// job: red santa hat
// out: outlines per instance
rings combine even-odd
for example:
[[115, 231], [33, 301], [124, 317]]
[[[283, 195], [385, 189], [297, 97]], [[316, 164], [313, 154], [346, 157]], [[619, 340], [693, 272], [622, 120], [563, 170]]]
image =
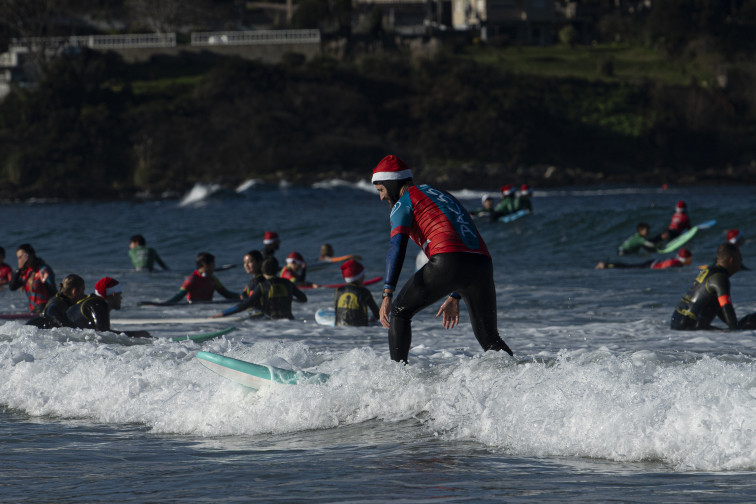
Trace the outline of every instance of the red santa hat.
[[266, 231], [264, 235], [264, 239], [263, 241], [264, 245], [267, 245], [279, 242], [279, 238], [278, 234], [272, 231]]
[[692, 254], [688, 249], [682, 248], [678, 251], [677, 258], [681, 263], [688, 264], [692, 261]]
[[298, 264], [302, 266], [306, 266], [306, 263], [303, 257], [300, 253], [296, 252], [292, 252], [287, 256], [286, 260], [287, 264], [294, 263]]
[[510, 184], [509, 185], [505, 185], [500, 188], [501, 192], [503, 196], [507, 196], [512, 195], [515, 191], [514, 186]]
[[410, 168], [405, 162], [393, 155], [390, 155], [383, 158], [373, 170], [372, 183], [394, 180], [412, 179], [412, 173]]
[[522, 184], [519, 191], [521, 195], [529, 195], [533, 193], [533, 189], [527, 184]]
[[95, 294], [103, 298], [106, 298], [111, 295], [122, 292], [121, 284], [116, 280], [110, 277], [104, 277], [96, 282], [95, 287]]
[[732, 229], [727, 231], [727, 241], [730, 243], [738, 245], [737, 244], [744, 238], [743, 235], [741, 231], [737, 229]]
[[686, 203], [682, 200], [681, 200], [677, 202], [675, 209], [676, 212], [681, 213], [686, 211], [687, 207]]
[[344, 280], [348, 283], [351, 283], [359, 280], [363, 278], [365, 274], [364, 267], [360, 263], [355, 260], [348, 260], [341, 265], [341, 269]]

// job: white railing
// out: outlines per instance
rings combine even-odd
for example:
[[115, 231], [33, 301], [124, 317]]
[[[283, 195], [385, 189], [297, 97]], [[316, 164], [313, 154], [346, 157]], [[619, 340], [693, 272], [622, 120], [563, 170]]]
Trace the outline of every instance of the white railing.
[[11, 40], [10, 48], [27, 48], [31, 50], [41, 50], [51, 48], [79, 48], [86, 47], [92, 49], [104, 49], [153, 48], [176, 47], [176, 33], [158, 34], [151, 33], [149, 34], [104, 35], [58, 37], [29, 37]]
[[249, 45], [276, 44], [297, 44], [308, 43], [319, 44], [321, 40], [320, 30], [315, 29], [307, 30], [269, 30], [247, 31], [209, 32], [193, 32], [191, 35], [191, 46]]

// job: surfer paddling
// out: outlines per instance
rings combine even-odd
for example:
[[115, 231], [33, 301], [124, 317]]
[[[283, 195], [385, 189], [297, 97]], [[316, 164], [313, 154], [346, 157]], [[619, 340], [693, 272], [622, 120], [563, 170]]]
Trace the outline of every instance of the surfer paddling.
[[[486, 245], [467, 211], [458, 200], [446, 192], [427, 185], [415, 186], [410, 168], [404, 161], [392, 155], [381, 160], [373, 171], [372, 181], [381, 198], [391, 205], [391, 237], [387, 256], [383, 298], [379, 312], [381, 324], [389, 330], [390, 355], [392, 360], [407, 362], [411, 343], [411, 319], [419, 311], [447, 296], [436, 315], [442, 317], [442, 325], [449, 330], [459, 323], [459, 299], [465, 299], [474, 333], [484, 350], [503, 350], [512, 355], [512, 351], [498, 334], [495, 290], [492, 261]], [[424, 250], [429, 261], [409, 279], [394, 300], [394, 295], [410, 238]]]

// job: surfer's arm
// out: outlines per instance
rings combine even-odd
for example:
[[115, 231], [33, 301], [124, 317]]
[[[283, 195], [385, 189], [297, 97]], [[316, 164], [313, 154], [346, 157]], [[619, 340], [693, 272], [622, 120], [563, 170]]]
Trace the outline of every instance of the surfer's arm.
[[218, 279], [214, 277], [215, 285], [215, 290], [225, 298], [228, 299], [239, 299], [239, 293], [234, 293], [228, 290]]
[[726, 323], [729, 329], [737, 329], [738, 325], [738, 321], [734, 309], [730, 293], [730, 283], [728, 278], [722, 274], [716, 274], [709, 279], [709, 286], [717, 296], [717, 301], [719, 305], [719, 309], [716, 314], [722, 321]]
[[301, 291], [296, 285], [292, 285], [292, 293], [293, 299], [299, 302], [307, 302], [307, 298], [306, 294]]
[[155, 262], [164, 270], [169, 270], [168, 266], [164, 263], [156, 251], [155, 252], [153, 248]]
[[164, 304], [169, 305], [175, 304], [182, 300], [182, 299], [187, 295], [188, 291], [182, 288], [181, 288], [176, 294], [166, 301], [165, 300]]
[[384, 278], [384, 290], [394, 291], [396, 287], [406, 253], [406, 250], [409, 239], [409, 235], [402, 233], [397, 233], [391, 237], [386, 259], [386, 268]]

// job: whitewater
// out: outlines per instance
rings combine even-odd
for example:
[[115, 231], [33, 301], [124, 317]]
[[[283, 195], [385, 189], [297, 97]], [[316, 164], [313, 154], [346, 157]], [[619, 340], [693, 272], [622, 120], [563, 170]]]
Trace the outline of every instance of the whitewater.
[[[171, 337], [216, 330], [224, 324], [150, 324], [151, 339], [68, 329], [39, 330], [17, 321], [0, 322], [0, 423], [3, 460], [0, 476], [2, 502], [207, 502], [463, 502], [576, 501], [669, 502], [752, 502], [756, 483], [756, 331], [679, 333], [668, 329], [672, 311], [702, 266], [711, 262], [728, 229], [740, 228], [748, 238], [742, 250], [746, 267], [755, 264], [751, 232], [756, 226], [754, 190], [746, 186], [693, 188], [619, 187], [535, 189], [535, 214], [510, 224], [479, 222], [479, 228], [493, 256], [500, 332], [516, 355], [480, 351], [463, 310], [459, 327], [444, 331], [432, 306], [415, 317], [409, 366], [389, 361], [386, 330], [377, 325], [361, 328], [317, 326], [314, 311], [333, 305], [332, 289], [308, 290], [308, 303], [294, 304], [295, 321], [234, 322], [238, 330], [204, 344], [171, 341]], [[90, 292], [99, 277], [112, 276], [123, 282], [123, 308], [114, 319], [206, 318], [229, 304], [137, 307], [137, 301], [169, 299], [192, 269], [197, 252], [213, 252], [217, 263], [238, 265], [216, 274], [226, 287], [240, 292], [248, 280], [240, 264], [245, 251], [260, 247], [265, 230], [275, 230], [282, 238], [279, 260], [296, 250], [309, 261], [308, 279], [320, 283], [340, 282], [339, 266], [316, 263], [321, 243], [332, 243], [337, 255], [359, 253], [370, 277], [383, 274], [389, 229], [389, 209], [367, 181], [356, 185], [333, 179], [306, 188], [249, 181], [234, 191], [215, 185], [199, 185], [181, 198], [153, 201], [72, 203], [30, 202], [1, 205], [0, 237], [12, 267], [17, 246], [28, 241], [55, 271], [58, 281], [71, 272], [83, 276]], [[717, 226], [699, 232], [691, 243], [693, 265], [672, 270], [594, 270], [598, 260], [616, 259], [615, 248], [644, 220], [658, 233], [668, 222], [679, 199], [686, 200], [693, 224], [716, 218]], [[328, 382], [250, 391], [211, 372], [194, 357], [201, 350], [291, 369], [330, 374]], [[142, 233], [172, 270], [152, 273], [132, 272], [127, 254], [130, 235]], [[751, 270], [732, 276], [732, 297], [739, 318], [756, 310]], [[25, 295], [0, 289], [0, 313], [24, 312]], [[470, 209], [480, 206], [482, 190], [454, 192]], [[410, 246], [399, 284], [414, 271], [417, 247]], [[649, 257], [629, 256], [621, 260], [640, 263]], [[379, 283], [370, 289], [379, 301]]]

